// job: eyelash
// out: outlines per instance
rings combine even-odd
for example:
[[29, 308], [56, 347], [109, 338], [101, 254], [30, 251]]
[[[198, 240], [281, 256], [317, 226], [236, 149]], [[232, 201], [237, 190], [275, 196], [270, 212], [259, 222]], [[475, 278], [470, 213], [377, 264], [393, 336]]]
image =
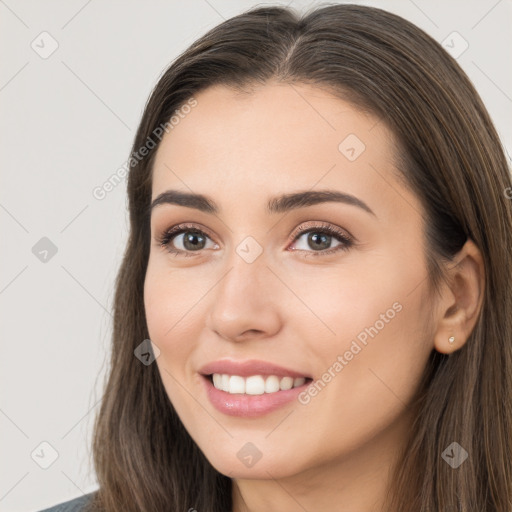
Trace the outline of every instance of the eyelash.
[[[325, 234], [333, 237], [342, 244], [336, 247], [319, 251], [315, 251], [295, 250], [299, 252], [305, 252], [304, 257], [311, 257], [326, 256], [339, 251], [347, 251], [354, 243], [353, 239], [344, 232], [334, 226], [327, 224], [323, 224], [315, 226], [303, 226], [299, 227], [290, 242], [296, 242], [303, 234], [311, 232]], [[193, 225], [185, 224], [181, 224], [170, 228], [163, 232], [157, 239], [158, 244], [172, 254], [177, 256], [182, 255], [186, 257], [193, 257], [199, 255], [194, 253], [173, 248], [170, 244], [173, 238], [185, 232], [191, 232], [202, 235], [211, 239], [207, 233]]]

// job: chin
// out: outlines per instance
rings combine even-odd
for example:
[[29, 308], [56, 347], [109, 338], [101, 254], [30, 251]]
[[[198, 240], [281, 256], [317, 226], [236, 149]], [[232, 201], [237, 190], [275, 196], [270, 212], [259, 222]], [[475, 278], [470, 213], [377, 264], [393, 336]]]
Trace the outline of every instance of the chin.
[[[211, 465], [220, 473], [228, 477], [238, 479], [260, 479], [283, 478], [290, 476], [296, 473], [299, 470], [290, 464], [290, 457], [276, 450], [272, 450], [272, 456], [265, 457], [265, 454], [260, 452], [261, 456], [251, 447], [242, 445], [242, 448], [233, 451], [233, 456], [226, 456], [232, 449], [228, 449], [222, 454], [209, 456], [205, 453]], [[254, 450], [252, 457], [251, 450]]]

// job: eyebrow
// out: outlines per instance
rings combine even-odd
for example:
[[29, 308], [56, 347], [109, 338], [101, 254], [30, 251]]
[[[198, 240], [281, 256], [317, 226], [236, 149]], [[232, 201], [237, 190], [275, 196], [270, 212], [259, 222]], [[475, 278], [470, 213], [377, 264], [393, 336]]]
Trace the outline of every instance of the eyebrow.
[[[309, 190], [286, 194], [271, 198], [267, 205], [267, 212], [270, 214], [275, 214], [287, 212], [296, 209], [329, 202], [341, 203], [358, 207], [372, 215], [376, 216], [370, 207], [361, 200], [353, 195], [333, 190], [326, 190], [314, 191]], [[209, 214], [218, 214], [220, 210], [219, 206], [210, 198], [201, 194], [191, 193], [174, 190], [167, 190], [156, 197], [152, 202], [149, 209], [151, 213], [157, 207], [164, 204], [172, 204], [196, 209]]]

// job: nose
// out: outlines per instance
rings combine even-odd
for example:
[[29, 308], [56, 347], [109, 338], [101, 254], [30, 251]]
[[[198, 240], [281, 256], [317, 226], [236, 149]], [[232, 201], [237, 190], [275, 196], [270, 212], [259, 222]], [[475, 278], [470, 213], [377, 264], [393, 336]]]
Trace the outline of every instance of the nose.
[[264, 257], [260, 256], [255, 262], [247, 263], [235, 253], [231, 266], [212, 291], [210, 309], [207, 316], [206, 327], [225, 340], [238, 342], [250, 339], [270, 337], [276, 334], [281, 329], [281, 316], [278, 304], [283, 303], [279, 299], [280, 294], [279, 287], [283, 288], [282, 284], [267, 266]]

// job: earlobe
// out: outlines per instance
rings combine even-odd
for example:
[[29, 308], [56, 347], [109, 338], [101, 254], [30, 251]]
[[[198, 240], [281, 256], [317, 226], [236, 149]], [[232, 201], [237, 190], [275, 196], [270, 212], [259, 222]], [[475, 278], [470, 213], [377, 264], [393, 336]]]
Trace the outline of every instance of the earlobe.
[[472, 240], [468, 239], [463, 247], [448, 266], [447, 273], [447, 280], [440, 301], [439, 315], [437, 321], [437, 326], [434, 337], [434, 347], [438, 352], [449, 354], [461, 348], [467, 341], [477, 322], [482, 306], [485, 287], [485, 268], [481, 252]]

